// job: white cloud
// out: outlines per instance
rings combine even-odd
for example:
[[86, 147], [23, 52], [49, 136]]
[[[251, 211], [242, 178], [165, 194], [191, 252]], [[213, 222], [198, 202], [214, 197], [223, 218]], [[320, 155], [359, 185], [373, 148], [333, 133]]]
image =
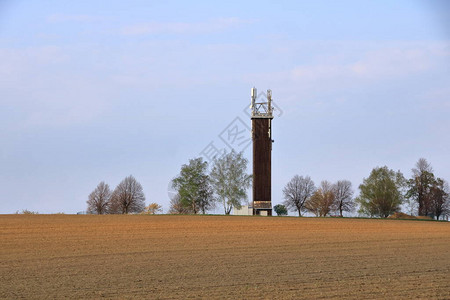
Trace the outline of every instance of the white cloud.
[[425, 109], [430, 110], [438, 110], [442, 111], [446, 110], [450, 111], [450, 86], [444, 86], [446, 87], [434, 88], [436, 89], [426, 91], [420, 95], [420, 98], [424, 100], [428, 100], [427, 103], [426, 107], [422, 107]]
[[88, 73], [82, 74], [73, 70], [74, 63], [68, 51], [60, 47], [52, 46], [45, 46], [41, 47], [33, 47], [9, 49], [0, 49], [0, 105], [18, 112], [18, 114], [12, 116], [2, 113], [2, 122], [18, 128], [31, 128], [37, 126], [55, 126], [75, 124], [80, 124], [90, 120], [102, 113], [105, 107], [107, 97], [113, 93], [102, 78], [95, 77]]
[[395, 77], [408, 76], [412, 74], [425, 71], [431, 68], [434, 62], [437, 51], [428, 47], [422, 47], [418, 48], [396, 48], [378, 49], [375, 51], [368, 52], [363, 58], [349, 66], [351, 71], [358, 77], [361, 77], [375, 79], [381, 79], [386, 77], [390, 78]]
[[253, 21], [244, 20], [232, 17], [230, 18], [220, 18], [204, 22], [189, 23], [187, 22], [149, 22], [131, 25], [123, 27], [120, 32], [124, 35], [137, 35], [160, 34], [203, 34], [216, 32], [238, 27], [244, 24], [250, 23]]
[[[449, 61], [450, 54], [445, 45], [429, 43], [366, 43], [346, 45], [346, 42], [320, 42], [319, 46], [315, 42], [269, 41], [267, 48], [246, 44], [194, 44], [183, 41], [145, 41], [131, 47], [118, 48], [114, 53], [99, 45], [89, 47], [88, 53], [84, 47], [72, 47], [68, 48], [51, 46], [21, 49], [0, 49], [0, 102], [23, 107], [27, 114], [23, 123], [27, 126], [46, 125], [63, 125], [86, 122], [100, 115], [109, 105], [109, 99], [117, 99], [121, 93], [147, 94], [157, 91], [164, 95], [164, 90], [175, 88], [181, 89], [210, 86], [254, 85], [262, 89], [273, 88], [276, 99], [282, 99], [281, 106], [300, 101], [308, 101], [326, 109], [330, 102], [352, 105], [348, 95], [359, 93], [357, 97], [374, 92], [380, 87], [405, 83], [395, 90], [407, 89], [408, 80], [416, 76], [425, 78], [438, 77], [443, 68], [442, 61]], [[432, 97], [443, 99], [435, 104], [448, 108], [448, 90], [441, 87], [440, 91], [423, 90], [424, 99]], [[307, 59], [301, 58], [311, 52]]]
[[[319, 52], [305, 63], [301, 63], [284, 70], [267, 70], [263, 72], [245, 74], [245, 80], [260, 82], [264, 85], [277, 86], [278, 90], [286, 91], [288, 99], [295, 101], [298, 97], [302, 98], [336, 93], [335, 97], [340, 98], [340, 92], [349, 92], [357, 90], [373, 91], [374, 87], [389, 86], [410, 80], [416, 76], [429, 77], [435, 75], [437, 79], [444, 69], [442, 63], [450, 63], [450, 54], [445, 43], [416, 42], [412, 43], [403, 42], [367, 43], [361, 42], [360, 46], [351, 44], [360, 51], [348, 51], [345, 42], [330, 42], [328, 47], [335, 52]], [[292, 43], [290, 52], [283, 55], [290, 57], [298, 50], [298, 56], [304, 55], [301, 48], [313, 49], [315, 46], [305, 45], [306, 42], [299, 46]], [[283, 48], [289, 48], [289, 44], [285, 44]], [[297, 97], [288, 97], [294, 93]], [[319, 48], [323, 48], [322, 41]]]
[[49, 45], [45, 46], [22, 48], [0, 48], [0, 88], [2, 83], [9, 82], [16, 76], [23, 75], [30, 71], [30, 69], [38, 67], [40, 65], [52, 65], [64, 62], [68, 57], [64, 52], [61, 47]]
[[83, 23], [88, 22], [92, 22], [103, 21], [109, 18], [102, 16], [89, 15], [81, 14], [77, 15], [63, 14], [53, 14], [47, 17], [47, 21], [51, 23], [72, 22], [81, 22]]

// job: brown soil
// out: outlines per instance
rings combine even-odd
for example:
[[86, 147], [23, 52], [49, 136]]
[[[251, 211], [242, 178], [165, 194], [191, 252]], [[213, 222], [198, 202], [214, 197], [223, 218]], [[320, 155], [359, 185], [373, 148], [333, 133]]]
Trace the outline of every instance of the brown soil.
[[35, 298], [63, 299], [116, 298], [155, 298], [159, 299], [216, 298], [265, 299], [334, 298], [357, 299], [391, 298], [402, 299], [420, 298], [450, 299], [450, 223], [397, 220], [273, 217], [176, 216], [99, 216], [65, 215], [0, 215], [0, 299]]

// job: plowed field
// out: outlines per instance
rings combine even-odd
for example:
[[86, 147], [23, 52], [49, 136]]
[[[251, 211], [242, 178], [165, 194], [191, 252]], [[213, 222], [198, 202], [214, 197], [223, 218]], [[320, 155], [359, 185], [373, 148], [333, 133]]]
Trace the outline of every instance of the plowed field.
[[171, 216], [113, 216], [59, 215], [2, 215], [0, 221], [0, 299], [35, 298], [65, 299], [114, 298], [125, 299], [129, 298], [174, 299], [199, 298], [279, 299], [320, 298], [370, 299], [390, 298], [403, 299], [419, 298], [450, 299], [450, 222], [279, 217]]

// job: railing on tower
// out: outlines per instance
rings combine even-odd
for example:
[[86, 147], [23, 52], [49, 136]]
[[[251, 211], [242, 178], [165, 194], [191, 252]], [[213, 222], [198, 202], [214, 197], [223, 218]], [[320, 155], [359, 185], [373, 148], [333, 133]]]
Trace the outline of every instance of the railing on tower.
[[272, 95], [271, 89], [267, 90], [267, 94], [265, 95], [262, 93], [263, 96], [258, 97], [257, 92], [257, 90], [254, 86], [251, 90], [251, 106], [250, 106], [252, 113], [252, 118], [273, 118]]

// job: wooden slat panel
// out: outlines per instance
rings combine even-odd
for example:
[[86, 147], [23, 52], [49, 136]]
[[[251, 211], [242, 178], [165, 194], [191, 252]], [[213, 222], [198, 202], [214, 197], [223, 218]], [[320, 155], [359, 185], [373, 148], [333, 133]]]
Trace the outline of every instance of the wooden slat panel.
[[[269, 131], [271, 119], [267, 118], [256, 118], [252, 119], [253, 139], [253, 196], [254, 206], [259, 201], [265, 201], [266, 203], [271, 201], [271, 153], [272, 143], [271, 138], [269, 135]], [[263, 208], [271, 209], [271, 204], [265, 204]]]

